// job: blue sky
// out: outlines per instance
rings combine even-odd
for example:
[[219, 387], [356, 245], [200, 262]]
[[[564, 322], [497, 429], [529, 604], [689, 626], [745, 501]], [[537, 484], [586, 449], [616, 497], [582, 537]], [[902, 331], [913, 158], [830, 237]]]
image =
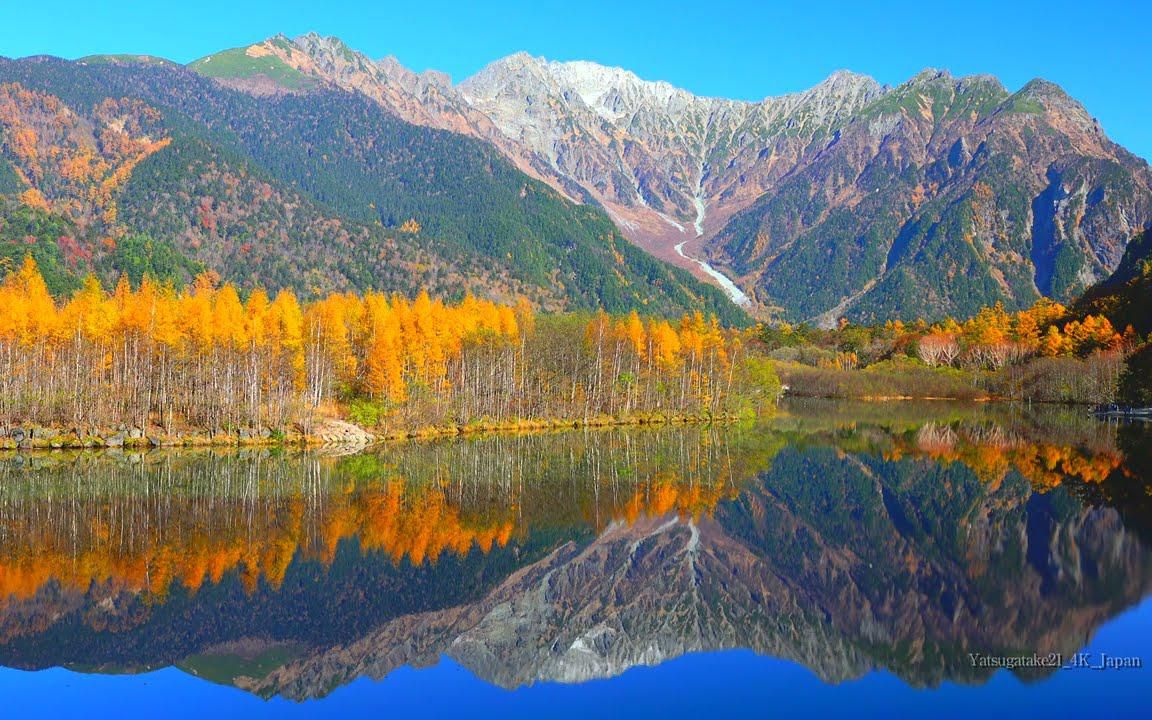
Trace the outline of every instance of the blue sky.
[[646, 79], [662, 79], [700, 94], [755, 99], [810, 87], [836, 69], [848, 68], [894, 85], [926, 67], [946, 68], [957, 74], [992, 73], [1013, 90], [1037, 75], [1057, 82], [1087, 106], [1113, 138], [1144, 158], [1152, 158], [1152, 55], [1147, 48], [1148, 27], [1152, 27], [1152, 2], [973, 0], [967, 2], [803, 1], [786, 3], [722, 0], [701, 1], [493, 0], [482, 2], [315, 0], [199, 0], [195, 2], [145, 2], [0, 0], [0, 54], [14, 57], [44, 53], [72, 58], [99, 52], [132, 52], [154, 54], [185, 62], [223, 48], [251, 43], [279, 32], [294, 35], [311, 30], [334, 35], [374, 57], [392, 54], [413, 69], [439, 68], [460, 80], [494, 59], [521, 50], [555, 59], [588, 59], [633, 70]]

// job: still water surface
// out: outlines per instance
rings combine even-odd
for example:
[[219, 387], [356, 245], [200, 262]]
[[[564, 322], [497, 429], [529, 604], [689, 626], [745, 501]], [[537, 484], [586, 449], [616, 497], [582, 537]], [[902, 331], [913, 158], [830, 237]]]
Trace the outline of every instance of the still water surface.
[[[19, 717], [351, 717], [403, 712], [424, 716], [595, 717], [766, 716], [770, 715], [1146, 717], [1152, 652], [1152, 438], [1148, 427], [1107, 425], [1074, 413], [989, 406], [795, 404], [777, 418], [753, 427], [689, 427], [561, 433], [403, 444], [355, 455], [266, 451], [0, 455], [0, 715]], [[1140, 663], [1146, 668], [997, 668], [987, 658], [1028, 657], [1074, 664], [1079, 652], [1088, 665]]]

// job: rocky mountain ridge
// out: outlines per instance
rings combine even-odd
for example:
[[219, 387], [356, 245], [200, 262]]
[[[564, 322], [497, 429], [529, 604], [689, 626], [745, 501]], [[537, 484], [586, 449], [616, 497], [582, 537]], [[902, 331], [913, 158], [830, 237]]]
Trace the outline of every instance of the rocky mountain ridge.
[[[215, 54], [190, 68], [119, 56], [67, 61], [56, 58], [0, 59], [0, 267], [17, 267], [30, 252], [58, 295], [76, 289], [86, 274], [95, 273], [111, 288], [125, 272], [137, 284], [144, 273], [182, 285], [206, 269], [245, 289], [288, 287], [307, 297], [337, 290], [378, 290], [414, 296], [422, 290], [447, 299], [469, 293], [513, 303], [520, 296], [547, 310], [578, 309], [677, 315], [695, 308], [739, 325], [748, 319], [717, 290], [629, 244], [600, 207], [575, 204], [517, 169], [498, 149], [474, 137], [405, 120], [368, 95], [296, 69], [266, 47]], [[269, 45], [302, 67], [310, 67], [297, 47], [279, 40]], [[405, 76], [409, 86], [436, 92], [436, 78]]]
[[[628, 238], [654, 255], [714, 281], [716, 267], [749, 297], [765, 315], [827, 323], [845, 315], [858, 320], [965, 313], [998, 300], [1013, 308], [1027, 306], [1043, 295], [1066, 301], [1116, 269], [1128, 241], [1152, 222], [1152, 173], [1146, 163], [1110, 141], [1087, 111], [1054, 84], [1036, 79], [1013, 94], [992, 76], [955, 77], [929, 69], [892, 88], [869, 77], [841, 70], [809, 90], [751, 102], [697, 96], [664, 82], [649, 82], [628, 71], [585, 61], [557, 62], [520, 53], [498, 60], [455, 86], [440, 72], [413, 73], [389, 57], [375, 62], [336, 39], [310, 34], [291, 40], [280, 36], [241, 50], [248, 56], [271, 57], [309, 81], [280, 83], [279, 91], [305, 92], [311, 83], [328, 83], [364, 94], [406, 121], [469, 135], [494, 145], [522, 170], [578, 201], [601, 204]], [[268, 76], [221, 77], [234, 86], [264, 92]]]
[[[660, 311], [706, 308], [735, 323], [748, 317], [715, 292], [645, 256], [624, 240], [717, 286], [758, 316], [830, 325], [842, 318], [864, 322], [969, 315], [995, 302], [1022, 309], [1044, 296], [1068, 302], [1117, 269], [1128, 243], [1152, 225], [1152, 169], [1108, 138], [1087, 110], [1053, 83], [1036, 79], [1013, 93], [991, 76], [960, 77], [929, 69], [894, 87], [842, 70], [809, 90], [752, 102], [706, 97], [587, 61], [556, 62], [518, 52], [454, 85], [443, 73], [410, 71], [393, 58], [372, 60], [336, 39], [308, 33], [214, 53], [184, 67], [155, 58], [127, 55], [95, 56], [72, 62], [51, 58], [0, 60], [0, 262], [28, 253], [27, 235], [50, 241], [32, 249], [60, 289], [91, 269], [113, 279], [149, 242], [165, 246], [161, 276], [188, 276], [200, 265], [244, 284], [289, 284], [301, 291], [337, 287], [526, 295], [544, 307]], [[135, 122], [122, 133], [104, 120]]]

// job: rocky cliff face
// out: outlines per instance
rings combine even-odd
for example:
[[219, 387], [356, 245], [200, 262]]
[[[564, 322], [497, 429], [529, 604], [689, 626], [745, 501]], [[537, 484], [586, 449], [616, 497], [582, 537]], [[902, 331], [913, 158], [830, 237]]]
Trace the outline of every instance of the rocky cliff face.
[[[495, 145], [520, 168], [575, 200], [601, 204], [633, 243], [708, 280], [693, 258], [710, 260], [754, 299], [762, 312], [827, 324], [844, 315], [861, 320], [968, 313], [999, 299], [1011, 307], [1027, 306], [1042, 295], [1067, 300], [1115, 270], [1128, 241], [1152, 222], [1152, 175], [1147, 164], [1110, 141], [1085, 109], [1056, 86], [1037, 79], [1014, 94], [987, 75], [959, 78], [929, 69], [894, 89], [852, 72], [838, 72], [810, 90], [755, 102], [699, 97], [663, 82], [648, 82], [627, 71], [586, 62], [555, 62], [521, 53], [498, 60], [455, 87], [439, 73], [412, 73], [391, 58], [374, 62], [335, 39], [309, 35], [292, 40], [279, 37], [244, 50], [249, 56], [274, 57], [309, 81], [282, 82], [283, 89], [302, 92], [326, 82], [363, 93], [408, 122], [469, 134]], [[263, 92], [268, 76], [221, 79]]]
[[348, 289], [451, 296], [468, 292], [509, 303], [522, 296], [541, 307], [676, 315], [697, 309], [738, 325], [749, 319], [719, 292], [629, 244], [600, 207], [574, 204], [525, 174], [487, 141], [426, 125], [432, 123], [467, 131], [471, 110], [438, 75], [406, 73], [393, 63], [371, 63], [332, 41], [276, 38], [264, 44], [216, 53], [185, 68], [118, 59], [61, 60], [47, 57], [0, 61], [0, 256], [18, 263], [31, 251], [58, 294], [77, 288], [88, 272], [113, 285], [124, 269], [186, 284], [202, 270], [212, 270], [241, 289], [290, 287], [303, 296]]
[[507, 136], [535, 153], [553, 172], [584, 187], [638, 243], [667, 258], [669, 247], [698, 235], [708, 238], [703, 252], [763, 305], [789, 318], [829, 323], [842, 315], [868, 320], [915, 315], [965, 314], [996, 300], [1024, 307], [1043, 295], [1067, 300], [1116, 268], [1128, 240], [1152, 220], [1152, 177], [1146, 164], [1110, 141], [1082, 106], [1049, 82], [1035, 81], [1011, 95], [992, 77], [955, 78], [944, 72], [925, 71], [897, 88], [884, 88], [865, 76], [840, 71], [809, 91], [752, 103], [696, 97], [663, 83], [647, 83], [626, 72], [586, 63], [556, 63], [519, 55], [497, 62], [459, 86], [466, 99], [491, 117]]
[[473, 110], [461, 98], [446, 75], [432, 71], [416, 73], [404, 67], [392, 56], [375, 61], [351, 49], [337, 38], [320, 36], [312, 32], [292, 40], [279, 36], [245, 49], [246, 53], [276, 57], [286, 65], [313, 79], [329, 82], [343, 89], [357, 91], [369, 97], [396, 115], [413, 124], [450, 130], [474, 136], [490, 136], [492, 125], [487, 117]]
[[965, 315], [997, 299], [1012, 307], [1028, 306], [1041, 295], [1068, 300], [1116, 267], [1130, 238], [1152, 220], [1152, 177], [1146, 164], [1110, 141], [1084, 109], [1052, 84], [1036, 80], [1011, 96], [993, 78], [954, 78], [944, 73], [927, 72], [890, 91], [834, 133], [810, 162], [799, 166], [710, 240], [707, 251], [722, 265], [751, 284], [762, 302], [782, 307], [789, 318], [830, 322], [842, 315], [872, 321], [895, 317]]
[[558, 63], [521, 54], [495, 62], [459, 86], [464, 98], [493, 118], [504, 134], [535, 154], [553, 173], [584, 188], [589, 195], [611, 209], [618, 222], [633, 238], [657, 248], [717, 231], [728, 216], [760, 196], [797, 163], [807, 145], [850, 117], [883, 92], [871, 78], [843, 71], [810, 90], [757, 103], [698, 97], [663, 82], [647, 82], [626, 71], [585, 62]]
[[[241, 53], [246, 57], [272, 58], [308, 82], [277, 82], [264, 73], [244, 73], [239, 77], [216, 78], [219, 82], [239, 90], [260, 94], [272, 88], [277, 92], [309, 92], [328, 85], [367, 96], [390, 113], [412, 124], [455, 132], [484, 140], [497, 147], [522, 170], [570, 196], [576, 186], [569, 184], [565, 193], [565, 183], [552, 173], [544, 171], [532, 153], [526, 152], [501, 131], [489, 116], [472, 106], [445, 74], [434, 71], [415, 73], [390, 56], [376, 61], [350, 48], [337, 38], [310, 33], [293, 39], [277, 36], [251, 46], [226, 52]], [[203, 73], [206, 58], [192, 64], [193, 69]]]

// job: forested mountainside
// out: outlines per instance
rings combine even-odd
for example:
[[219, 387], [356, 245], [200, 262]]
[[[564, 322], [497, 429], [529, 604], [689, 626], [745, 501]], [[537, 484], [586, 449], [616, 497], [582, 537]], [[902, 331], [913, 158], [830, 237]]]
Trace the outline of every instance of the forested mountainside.
[[[1073, 307], [1073, 313], [1083, 316], [1094, 314], [1107, 317], [1114, 325], [1133, 328], [1139, 334], [1152, 334], [1152, 228], [1130, 243], [1120, 265], [1111, 277], [1090, 289]], [[1138, 348], [1126, 361], [1126, 370], [1118, 384], [1118, 399], [1125, 404], [1142, 407], [1152, 406], [1152, 341]]]
[[758, 315], [828, 325], [843, 317], [860, 322], [970, 315], [997, 302], [1019, 310], [1046, 296], [1066, 303], [1116, 271], [1128, 242], [1152, 225], [1152, 169], [1109, 139], [1085, 108], [1052, 83], [1036, 79], [1014, 93], [990, 76], [957, 77], [930, 69], [893, 88], [852, 72], [838, 72], [808, 91], [752, 102], [698, 97], [669, 85], [587, 62], [553, 62], [520, 53], [498, 61], [457, 85], [441, 73], [409, 71], [393, 58], [372, 60], [335, 39], [309, 34], [218, 52], [184, 67], [160, 59], [126, 55], [93, 57], [73, 62], [40, 57], [0, 63], [4, 108], [0, 192], [52, 215], [37, 222], [75, 224], [59, 254], [108, 274], [126, 261], [107, 257], [123, 236], [162, 247], [168, 273], [208, 267], [241, 284], [292, 285], [303, 291], [376, 288], [450, 295], [469, 289], [503, 300], [522, 293], [546, 308], [638, 309], [657, 312], [702, 308], [736, 322], [743, 316], [713, 291], [637, 251], [632, 244], [704, 277], [694, 258], [709, 261], [752, 297]]
[[145, 272], [183, 282], [205, 268], [245, 288], [290, 286], [307, 296], [335, 290], [370, 289], [459, 297], [467, 291], [505, 301], [523, 295], [545, 308], [675, 313], [687, 308], [716, 313], [731, 323], [745, 318], [720, 292], [628, 244], [599, 207], [576, 205], [520, 171], [490, 146], [462, 135], [406, 123], [363, 95], [328, 84], [307, 93], [253, 94], [234, 90], [180, 66], [156, 60], [117, 56], [72, 62], [51, 58], [0, 60], [0, 194], [0, 261], [10, 265], [28, 252], [36, 258], [53, 290], [74, 289], [83, 274], [94, 270], [110, 283], [121, 271], [137, 278]]
[[1101, 314], [1107, 316], [1115, 326], [1122, 327], [1132, 326], [1140, 334], [1152, 333], [1152, 228], [1131, 242], [1118, 268], [1111, 277], [1090, 289], [1075, 306], [1076, 311], [1086, 314]]
[[554, 62], [520, 53], [498, 61], [454, 87], [441, 73], [412, 73], [390, 58], [375, 62], [333, 39], [310, 34], [292, 40], [282, 37], [204, 58], [192, 67], [250, 93], [308, 93], [331, 84], [361, 93], [410, 122], [472, 135], [493, 144], [523, 169], [576, 199], [603, 205], [627, 237], [660, 257], [692, 267], [675, 249], [681, 242], [721, 268], [757, 300], [762, 309], [790, 320], [832, 321], [841, 315], [860, 321], [967, 314], [1000, 300], [1009, 308], [1026, 308], [1042, 295], [1066, 302], [1114, 271], [1129, 240], [1152, 222], [1152, 176], [1146, 163], [1109, 140], [1086, 109], [1053, 84], [1037, 79], [1013, 94], [991, 76], [956, 77], [928, 70], [893, 89], [854, 72], [838, 72], [810, 90], [753, 103], [695, 96], [665, 83], [643, 81], [630, 72], [586, 62]]
[[808, 167], [799, 169], [738, 216], [709, 243], [709, 252], [753, 285], [763, 301], [782, 305], [790, 317], [831, 320], [840, 315], [866, 321], [911, 317], [924, 307], [932, 314], [971, 315], [981, 306], [1000, 300], [1010, 307], [1026, 307], [1042, 295], [1066, 302], [1115, 270], [1129, 240], [1152, 222], [1152, 177], [1147, 164], [1109, 141], [1085, 109], [1049, 82], [1035, 81], [1011, 96], [992, 78], [952, 78], [944, 74], [923, 74], [885, 95], [837, 132], [835, 138]]

